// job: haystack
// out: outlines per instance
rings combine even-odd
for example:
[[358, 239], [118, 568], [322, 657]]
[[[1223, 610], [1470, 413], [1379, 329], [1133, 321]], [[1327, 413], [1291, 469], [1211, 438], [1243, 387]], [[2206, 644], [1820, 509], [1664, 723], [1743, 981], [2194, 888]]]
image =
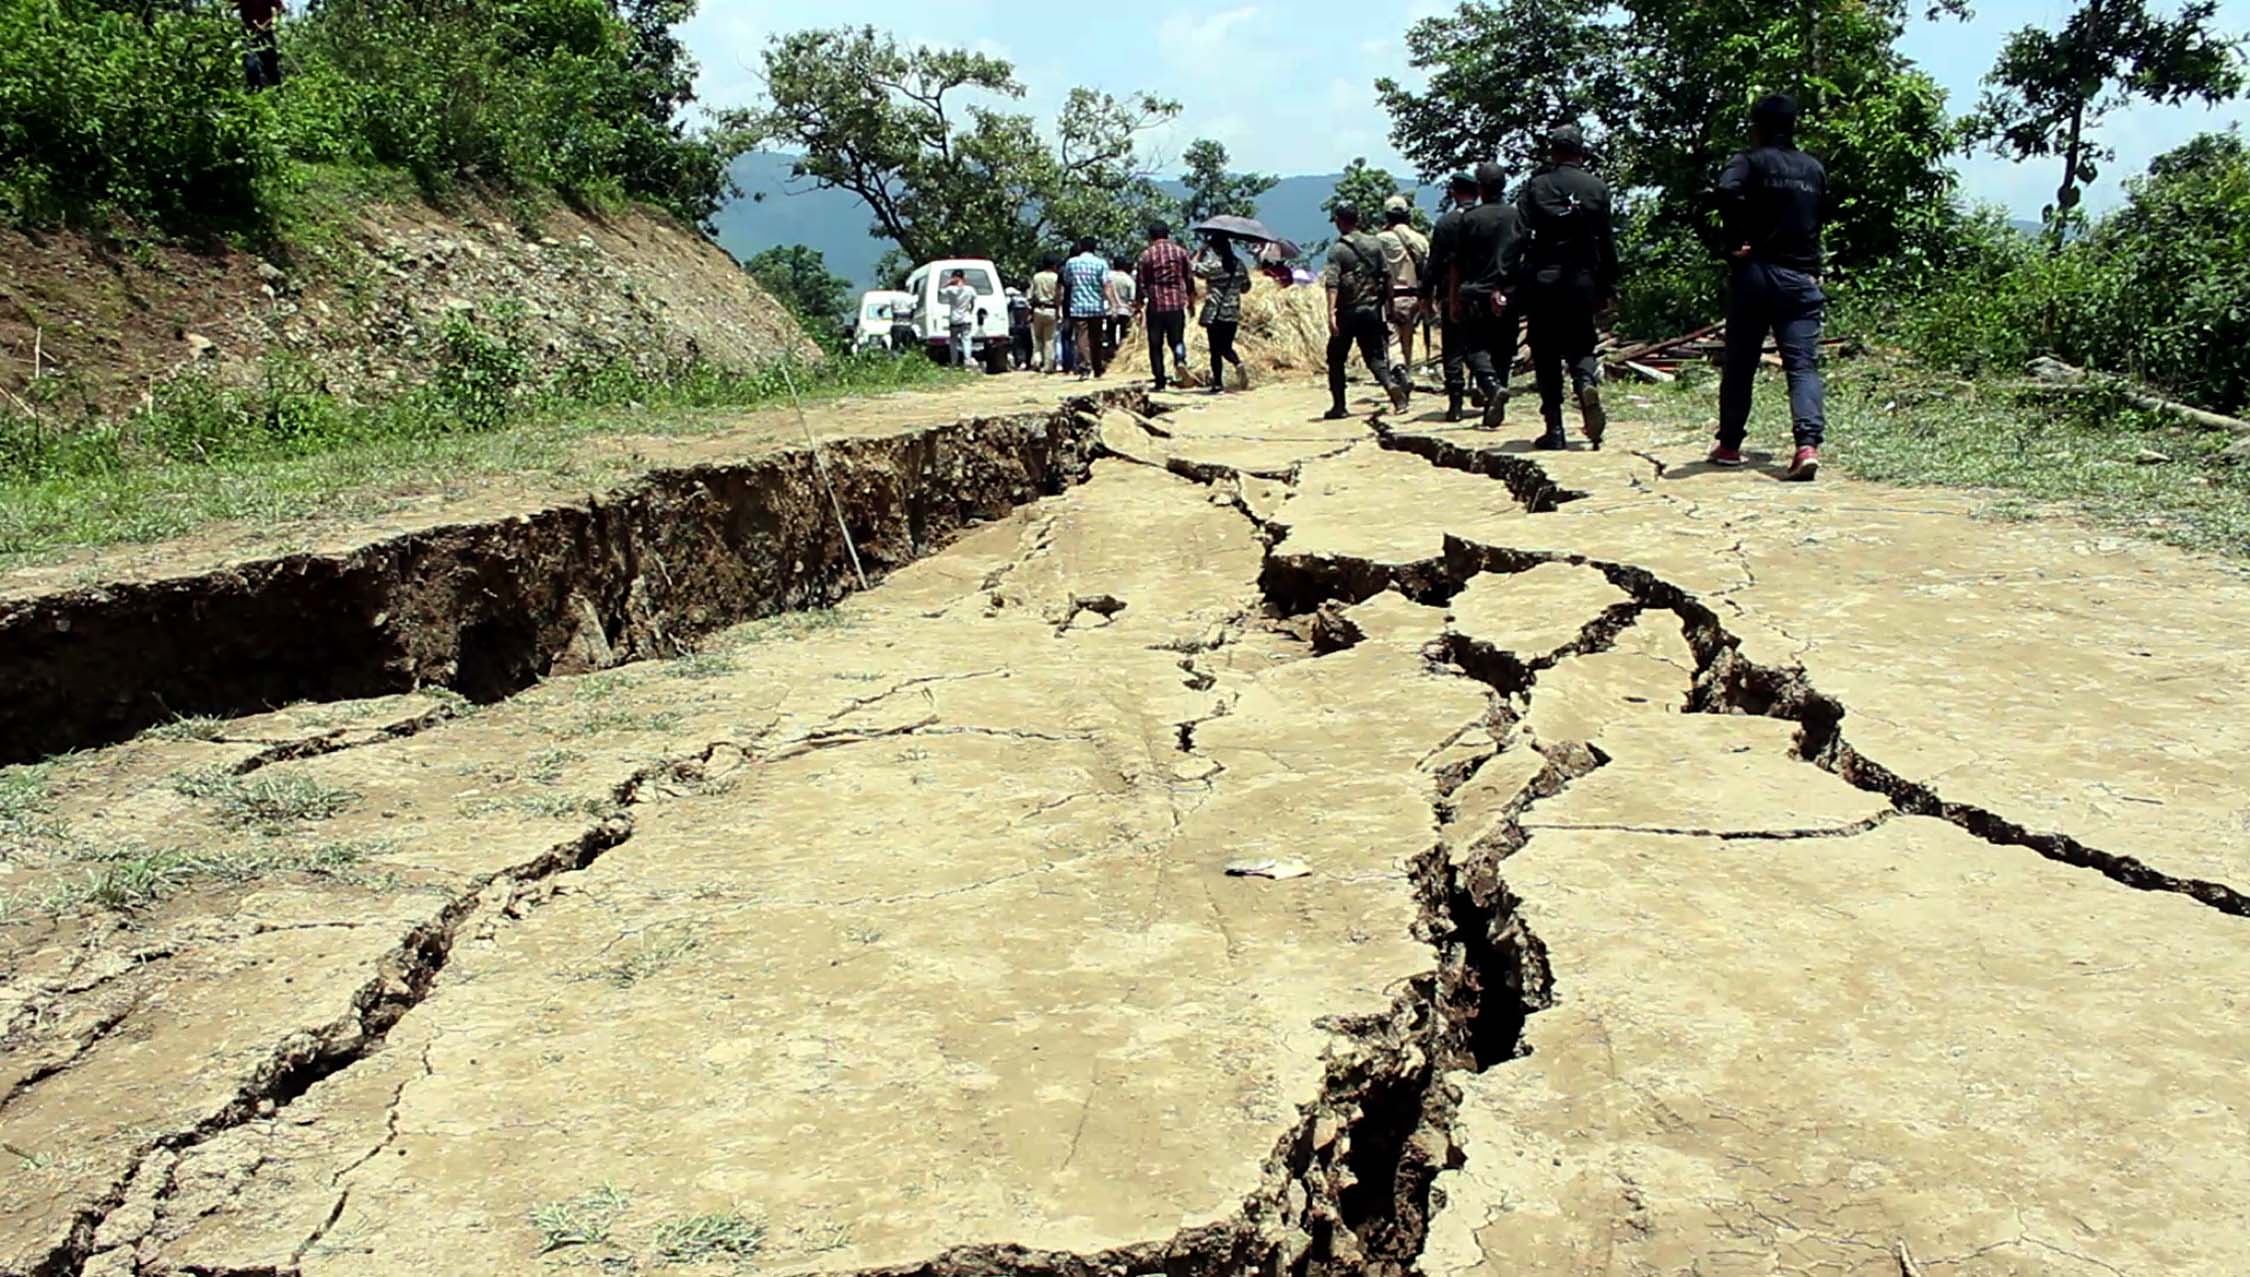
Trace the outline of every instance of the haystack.
[[[1255, 381], [1261, 382], [1316, 374], [1324, 369], [1327, 334], [1326, 296], [1320, 285], [1283, 287], [1262, 275], [1241, 301], [1241, 324], [1235, 347]], [[1145, 329], [1138, 322], [1131, 328], [1112, 367], [1112, 374], [1136, 378], [1151, 376]], [[1190, 365], [1183, 385], [1200, 386], [1207, 382], [1209, 363], [1207, 335], [1191, 311], [1187, 332]]]

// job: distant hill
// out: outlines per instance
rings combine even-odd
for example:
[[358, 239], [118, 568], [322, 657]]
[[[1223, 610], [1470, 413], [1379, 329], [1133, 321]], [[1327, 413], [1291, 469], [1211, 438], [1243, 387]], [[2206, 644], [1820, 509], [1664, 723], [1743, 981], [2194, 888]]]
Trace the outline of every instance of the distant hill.
[[[771, 153], [752, 153], [736, 160], [733, 177], [745, 193], [721, 209], [713, 220], [719, 244], [740, 260], [775, 245], [803, 244], [821, 251], [830, 268], [863, 288], [877, 286], [874, 266], [891, 245], [867, 232], [872, 219], [858, 198], [837, 190], [817, 190], [789, 181], [790, 156]], [[1321, 209], [1340, 175], [1332, 173], [1284, 178], [1259, 201], [1257, 215], [1277, 233], [1303, 243], [1328, 237], [1332, 232]], [[1434, 210], [1439, 192], [1427, 187], [1418, 197], [1424, 208]], [[1166, 190], [1178, 194], [1177, 184], [1165, 183]]]

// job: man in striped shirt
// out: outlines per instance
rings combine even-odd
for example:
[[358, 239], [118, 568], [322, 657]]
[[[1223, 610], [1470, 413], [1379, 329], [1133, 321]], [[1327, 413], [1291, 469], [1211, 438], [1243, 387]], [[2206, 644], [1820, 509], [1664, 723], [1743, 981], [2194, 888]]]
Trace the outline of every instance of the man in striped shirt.
[[1174, 376], [1184, 382], [1187, 359], [1185, 337], [1187, 312], [1194, 300], [1195, 280], [1189, 253], [1169, 237], [1169, 225], [1160, 221], [1149, 226], [1149, 243], [1135, 265], [1136, 311], [1144, 315], [1155, 387], [1159, 392], [1168, 387], [1164, 357], [1167, 346], [1172, 353]]

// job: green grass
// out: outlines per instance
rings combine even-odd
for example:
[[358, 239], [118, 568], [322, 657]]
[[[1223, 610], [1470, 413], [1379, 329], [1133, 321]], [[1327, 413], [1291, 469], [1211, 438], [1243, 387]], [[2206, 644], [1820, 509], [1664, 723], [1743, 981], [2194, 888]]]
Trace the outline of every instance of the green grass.
[[171, 741], [217, 741], [223, 735], [227, 720], [217, 716], [184, 716], [145, 730], [142, 734], [143, 738]]
[[[405, 492], [455, 492], [481, 477], [545, 477], [558, 485], [603, 487], [634, 473], [633, 460], [580, 446], [602, 434], [695, 435], [727, 427], [727, 414], [788, 402], [781, 367], [740, 374], [696, 364], [651, 377], [621, 365], [566, 371], [549, 384], [533, 385], [528, 336], [503, 321], [498, 333], [463, 327], [447, 331], [429, 354], [433, 384], [379, 404], [353, 405], [326, 394], [307, 369], [276, 363], [255, 387], [231, 387], [191, 378], [160, 389], [154, 405], [118, 422], [81, 421], [35, 427], [14, 412], [0, 418], [0, 568], [39, 560], [70, 548], [156, 541], [225, 520], [273, 529], [310, 519], [350, 520], [376, 517], [406, 505]], [[854, 357], [796, 366], [789, 374], [807, 400], [952, 384], [961, 376], [914, 358]]]
[[701, 937], [687, 924], [653, 928], [634, 937], [620, 956], [579, 978], [600, 980], [619, 988], [628, 988], [663, 972], [702, 947]]
[[173, 778], [173, 789], [184, 797], [213, 804], [220, 819], [227, 824], [271, 833], [284, 831], [300, 822], [327, 820], [349, 807], [359, 796], [352, 791], [329, 785], [309, 777], [287, 773], [261, 773], [247, 778], [218, 767], [178, 773]]
[[540, 1234], [541, 1242], [539, 1253], [544, 1254], [571, 1247], [597, 1245], [608, 1241], [614, 1222], [630, 1204], [629, 1197], [613, 1185], [606, 1184], [573, 1198], [539, 1205], [529, 1212], [529, 1221]]
[[132, 845], [96, 850], [76, 849], [68, 854], [83, 866], [81, 873], [57, 878], [35, 892], [20, 894], [0, 903], [0, 918], [19, 911], [54, 916], [89, 909], [124, 912], [145, 908], [182, 887], [195, 882], [250, 882], [276, 873], [297, 872], [354, 882], [356, 869], [370, 856], [387, 849], [387, 843], [334, 841], [304, 849], [232, 848], [208, 849], [154, 848]]
[[[2232, 435], [2182, 428], [2167, 418], [2088, 395], [2058, 402], [2005, 377], [1967, 378], [1879, 357], [1833, 360], [1827, 367], [1829, 433], [1823, 460], [1848, 475], [1893, 484], [1975, 489], [1990, 496], [1981, 513], [1992, 518], [2034, 518], [2058, 513], [2189, 549], [2237, 557], [2250, 556], [2250, 467], [2220, 456]], [[1653, 417], [1673, 427], [1678, 440], [1707, 435], [1715, 420], [1715, 384], [1701, 372], [1672, 387], [1617, 386], [1620, 392], [1654, 401]], [[1761, 375], [1748, 446], [1779, 451], [1788, 443], [1786, 399], [1780, 373]]]
[[52, 764], [42, 763], [0, 767], [0, 851], [10, 842], [41, 840], [59, 837], [65, 831], [62, 823], [52, 815], [52, 796], [49, 786]]
[[654, 1236], [657, 1258], [660, 1264], [730, 1262], [740, 1265], [754, 1258], [763, 1246], [767, 1229], [762, 1221], [735, 1213], [719, 1213], [666, 1220], [657, 1227]]

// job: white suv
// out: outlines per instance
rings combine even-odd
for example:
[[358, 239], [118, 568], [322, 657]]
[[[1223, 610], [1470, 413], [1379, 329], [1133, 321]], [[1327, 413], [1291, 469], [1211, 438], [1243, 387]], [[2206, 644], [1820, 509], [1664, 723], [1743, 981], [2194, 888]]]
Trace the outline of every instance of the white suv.
[[902, 289], [908, 299], [894, 307], [894, 316], [902, 319], [934, 359], [949, 363], [951, 339], [947, 309], [937, 295], [956, 270], [963, 272], [967, 284], [978, 294], [978, 321], [972, 332], [972, 361], [981, 362], [989, 373], [1007, 370], [1010, 350], [1010, 318], [1008, 304], [997, 268], [991, 261], [978, 259], [942, 259], [918, 266], [907, 278]]

